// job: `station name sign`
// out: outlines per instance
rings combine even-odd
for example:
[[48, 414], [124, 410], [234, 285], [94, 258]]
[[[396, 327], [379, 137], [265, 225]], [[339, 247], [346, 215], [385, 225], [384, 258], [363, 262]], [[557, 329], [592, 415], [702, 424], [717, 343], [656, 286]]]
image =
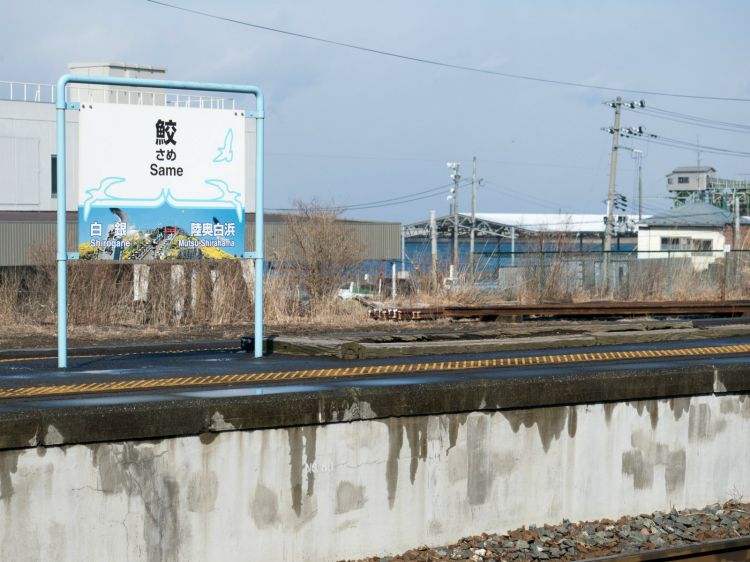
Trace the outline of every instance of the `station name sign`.
[[78, 243], [80, 259], [126, 260], [232, 258], [241, 257], [244, 251], [245, 181], [245, 117], [243, 111], [98, 103], [81, 105], [79, 127]]

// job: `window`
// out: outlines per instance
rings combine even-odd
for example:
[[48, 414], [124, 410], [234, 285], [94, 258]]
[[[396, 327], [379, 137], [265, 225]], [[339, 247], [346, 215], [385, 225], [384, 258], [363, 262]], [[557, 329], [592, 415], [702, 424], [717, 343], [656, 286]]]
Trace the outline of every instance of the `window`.
[[52, 153], [51, 158], [51, 197], [56, 199], [57, 195], [57, 155]]
[[674, 179], [670, 177], [669, 179], [668, 177], [668, 184], [674, 184]]
[[712, 251], [712, 244], [711, 240], [693, 240], [693, 249], [696, 251]]
[[660, 249], [663, 251], [712, 251], [712, 241], [704, 239], [694, 239], [686, 237], [662, 237], [660, 241]]
[[690, 182], [690, 178], [686, 176], [679, 176], [678, 179], [678, 184], [689, 184]]

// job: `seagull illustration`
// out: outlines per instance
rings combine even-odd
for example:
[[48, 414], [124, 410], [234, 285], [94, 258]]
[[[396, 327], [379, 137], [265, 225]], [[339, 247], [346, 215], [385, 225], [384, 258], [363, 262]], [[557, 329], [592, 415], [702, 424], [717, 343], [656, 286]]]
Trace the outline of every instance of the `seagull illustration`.
[[109, 198], [107, 191], [112, 186], [125, 181], [125, 178], [117, 177], [107, 177], [102, 179], [97, 187], [85, 190], [86, 198], [82, 203], [82, 206], [84, 214], [84, 219], [87, 220], [91, 208], [95, 202], [105, 200]]
[[117, 216], [121, 222], [127, 223], [128, 222], [128, 218], [126, 213], [120, 209], [118, 208], [109, 208], [110, 212]]
[[219, 154], [213, 159], [213, 162], [231, 162], [233, 159], [233, 151], [232, 147], [233, 141], [233, 131], [230, 127], [226, 133], [223, 146], [218, 147]]

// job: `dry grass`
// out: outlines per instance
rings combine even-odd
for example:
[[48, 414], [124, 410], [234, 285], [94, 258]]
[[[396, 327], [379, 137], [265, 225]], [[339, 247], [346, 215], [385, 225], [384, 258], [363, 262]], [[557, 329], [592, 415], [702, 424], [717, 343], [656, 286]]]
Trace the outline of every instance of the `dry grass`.
[[[148, 291], [146, 300], [134, 301], [134, 268], [132, 264], [75, 263], [68, 266], [68, 319], [71, 326], [133, 326], [152, 327], [189, 326], [226, 326], [251, 322], [254, 314], [254, 279], [245, 274], [239, 261], [220, 262], [156, 263], [148, 266]], [[268, 323], [282, 324], [311, 322], [326, 324], [356, 324], [366, 319], [366, 312], [361, 305], [332, 299], [313, 301], [306, 296], [292, 271], [269, 273], [265, 279], [264, 313]], [[0, 268], [0, 327], [5, 331], [18, 324], [37, 325], [54, 324], [56, 320], [56, 281], [52, 268], [42, 267]]]
[[[155, 339], [166, 333], [221, 338], [248, 334], [254, 315], [254, 274], [249, 262], [231, 261], [155, 262], [147, 266], [122, 263], [73, 262], [68, 265], [69, 283], [68, 314], [72, 337], [88, 340], [141, 337]], [[549, 241], [541, 241], [544, 252], [520, 257], [518, 266], [482, 274], [499, 283], [492, 287], [472, 282], [466, 270], [459, 271], [456, 283], [444, 283], [448, 267], [441, 269], [436, 285], [430, 272], [423, 268], [400, 286], [397, 298], [389, 297], [390, 283], [385, 282], [383, 298], [389, 306], [486, 305], [502, 302], [537, 303], [577, 302], [607, 298], [622, 301], [698, 300], [745, 299], [750, 292], [750, 259], [741, 254], [722, 255], [705, 270], [697, 270], [688, 258], [639, 259], [634, 255], [613, 260], [613, 289], [610, 295], [603, 294], [600, 254], [573, 254], [561, 243], [558, 251], [549, 251]], [[296, 223], [298, 240], [317, 239], [299, 247], [296, 259], [266, 273], [264, 311], [266, 325], [293, 331], [359, 329], [373, 325], [364, 307], [355, 302], [343, 302], [333, 295], [343, 281], [356, 280], [361, 257], [360, 250], [344, 242], [347, 230], [332, 226], [335, 215], [322, 208], [305, 209], [307, 220]], [[39, 254], [33, 267], [0, 268], [0, 347], [54, 333], [56, 321], [56, 268], [50, 256]], [[148, 289], [137, 301], [138, 269], [148, 275]], [[340, 255], [321, 255], [321, 240], [329, 240], [328, 246], [338, 249]]]

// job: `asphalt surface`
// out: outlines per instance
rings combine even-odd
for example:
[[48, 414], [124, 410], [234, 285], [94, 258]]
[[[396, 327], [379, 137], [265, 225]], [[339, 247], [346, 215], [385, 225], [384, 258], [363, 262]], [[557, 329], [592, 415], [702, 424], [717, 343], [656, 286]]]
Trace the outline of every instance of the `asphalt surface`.
[[[709, 340], [648, 343], [537, 351], [528, 351], [409, 357], [386, 359], [348, 360], [274, 355], [258, 358], [231, 346], [222, 349], [137, 351], [108, 355], [77, 354], [75, 349], [69, 352], [69, 368], [62, 370], [56, 368], [56, 358], [0, 358], [0, 392], [43, 387], [53, 390], [39, 393], [38, 397], [21, 394], [0, 399], [0, 411], [78, 404], [144, 402], [198, 398], [215, 398], [375, 387], [391, 387], [518, 377], [556, 376], [574, 371], [578, 375], [599, 372], [605, 365], [608, 372], [649, 371], [723, 365], [750, 366], [750, 352], [704, 351], [697, 355], [657, 357], [638, 357], [623, 359], [600, 359], [609, 353], [622, 352], [644, 353], [655, 350], [689, 350], [750, 344], [748, 336]], [[549, 359], [549, 364], [519, 364], [483, 366], [482, 361], [538, 357]], [[155, 389], [145, 382], [140, 383], [144, 388], [124, 386], [130, 381], [161, 381], [171, 378], [174, 382]], [[261, 375], [270, 373], [275, 377], [269, 380], [257, 380], [243, 375]], [[379, 366], [398, 366], [390, 372], [377, 373], [373, 368]], [[553, 363], [559, 355], [567, 358], [562, 364]], [[410, 365], [419, 367], [418, 371], [408, 372]], [[358, 367], [370, 367], [357, 372]]]

